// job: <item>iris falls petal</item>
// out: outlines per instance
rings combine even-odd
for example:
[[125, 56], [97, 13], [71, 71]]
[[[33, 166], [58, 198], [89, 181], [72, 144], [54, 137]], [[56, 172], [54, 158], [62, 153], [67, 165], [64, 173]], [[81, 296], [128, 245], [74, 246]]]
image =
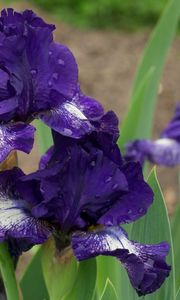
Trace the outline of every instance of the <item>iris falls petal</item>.
[[19, 168], [13, 168], [15, 169], [0, 172], [0, 241], [7, 240], [10, 238], [25, 240], [32, 244], [38, 244], [42, 243], [49, 237], [50, 233], [50, 228], [45, 221], [39, 220], [31, 215], [31, 208], [25, 200], [20, 198], [17, 191], [14, 187], [16, 180], [24, 174]]
[[30, 125], [26, 125], [25, 123], [20, 122], [18, 123], [13, 123], [6, 125], [1, 125], [0, 128], [0, 162], [2, 162], [9, 154], [12, 150], [20, 150], [24, 152], [29, 153], [31, 150], [33, 145], [34, 139], [34, 133], [35, 129], [34, 127]]
[[72, 246], [75, 256], [79, 261], [100, 255], [114, 256], [119, 260], [126, 269], [132, 285], [136, 290], [139, 295], [145, 295], [153, 292], [161, 286], [168, 275], [169, 277], [170, 267], [166, 264], [165, 259], [169, 251], [169, 247], [168, 243], [164, 242], [154, 245], [145, 245], [129, 240], [125, 231], [120, 227], [115, 227], [100, 227], [94, 230], [87, 232], [80, 231], [73, 234], [72, 239]]

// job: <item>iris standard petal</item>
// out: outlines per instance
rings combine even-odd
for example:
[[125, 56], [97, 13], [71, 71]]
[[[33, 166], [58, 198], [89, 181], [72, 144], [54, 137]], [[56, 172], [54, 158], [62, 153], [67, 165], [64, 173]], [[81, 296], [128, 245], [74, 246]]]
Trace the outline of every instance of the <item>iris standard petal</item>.
[[19, 150], [28, 153], [31, 151], [33, 145], [34, 139], [34, 133], [35, 129], [32, 125], [27, 125], [24, 123], [18, 122], [20, 123], [11, 123], [7, 125], [1, 125], [0, 128], [0, 162], [2, 162], [8, 155], [12, 150]]
[[101, 227], [88, 232], [77, 232], [72, 235], [72, 246], [75, 256], [79, 261], [100, 255], [114, 256], [119, 260], [125, 268], [127, 272], [132, 285], [136, 290], [139, 295], [145, 295], [153, 292], [158, 289], [169, 275], [171, 267], [167, 265], [165, 260], [169, 250], [169, 245], [165, 242], [154, 245], [144, 245], [129, 240], [124, 230], [119, 227], [109, 227], [101, 228]]

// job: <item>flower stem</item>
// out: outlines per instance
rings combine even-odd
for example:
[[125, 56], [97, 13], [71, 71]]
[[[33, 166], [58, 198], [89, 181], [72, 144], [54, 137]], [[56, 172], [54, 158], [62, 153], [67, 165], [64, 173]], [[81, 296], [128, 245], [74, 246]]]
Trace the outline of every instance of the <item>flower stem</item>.
[[7, 298], [7, 300], [19, 300], [19, 296], [16, 278], [15, 275], [13, 263], [12, 259], [7, 248], [7, 246], [5, 242], [4, 242], [0, 244], [0, 267], [1, 273], [3, 280], [6, 292]]

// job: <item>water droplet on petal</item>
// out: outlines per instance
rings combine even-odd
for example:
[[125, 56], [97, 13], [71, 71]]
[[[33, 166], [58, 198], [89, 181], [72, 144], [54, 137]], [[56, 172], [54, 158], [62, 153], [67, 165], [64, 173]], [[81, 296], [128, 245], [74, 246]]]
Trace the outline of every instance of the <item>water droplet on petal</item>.
[[31, 75], [33, 76], [37, 74], [37, 70], [33, 69], [31, 71]]
[[95, 161], [91, 161], [90, 165], [93, 167], [95, 166]]
[[49, 56], [53, 55], [52, 54], [52, 51], [49, 51]]
[[144, 208], [139, 208], [139, 213], [143, 213], [145, 211]]
[[62, 59], [58, 59], [58, 64], [61, 65], [65, 65], [65, 63]]
[[51, 87], [52, 85], [52, 81], [48, 81], [48, 86]]
[[109, 176], [105, 181], [105, 183], [107, 183], [111, 181], [112, 180], [112, 176]]
[[116, 190], [118, 188], [118, 184], [114, 184], [113, 186], [113, 190]]
[[129, 214], [133, 213], [132, 212], [132, 210], [130, 209], [126, 212]]
[[65, 134], [63, 135], [70, 136], [72, 135], [72, 130], [68, 129], [69, 128], [64, 128], [63, 133]]
[[53, 73], [53, 76], [52, 74], [53, 79], [57, 80], [58, 78], [58, 73]]

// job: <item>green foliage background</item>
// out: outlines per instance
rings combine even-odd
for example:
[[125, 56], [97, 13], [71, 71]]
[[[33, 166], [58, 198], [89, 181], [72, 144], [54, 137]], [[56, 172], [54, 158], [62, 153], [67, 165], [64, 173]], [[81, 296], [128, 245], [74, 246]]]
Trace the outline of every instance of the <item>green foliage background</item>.
[[105, 28], [120, 28], [124, 29], [133, 30], [142, 27], [154, 25], [161, 13], [167, 2], [167, 0], [109, 0], [41, 0], [30, 0], [35, 4], [61, 18], [62, 20], [70, 22], [74, 25], [86, 27]]

